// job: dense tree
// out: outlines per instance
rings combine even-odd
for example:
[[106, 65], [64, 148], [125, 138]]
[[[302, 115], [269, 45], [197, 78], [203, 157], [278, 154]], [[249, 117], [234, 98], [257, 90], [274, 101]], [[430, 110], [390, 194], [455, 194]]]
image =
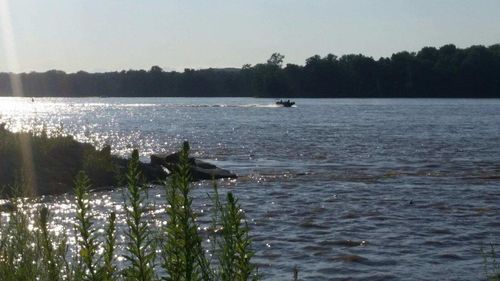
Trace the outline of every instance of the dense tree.
[[246, 64], [240, 69], [235, 68], [194, 70], [186, 69], [182, 72], [167, 72], [158, 66], [153, 66], [148, 70], [130, 70], [118, 72], [96, 73], [79, 72], [68, 74], [61, 71], [53, 70], [42, 73], [35, 72], [18, 74], [0, 73], [0, 95], [7, 96], [12, 95], [12, 78], [19, 79], [22, 83], [25, 96], [59, 96], [63, 97], [108, 96], [172, 96], [201, 97], [224, 96], [283, 97], [448, 97], [474, 98], [493, 97], [500, 98], [500, 44], [489, 46], [472, 46], [463, 50], [449, 43], [439, 48], [425, 47], [416, 53], [404, 51], [396, 53], [388, 58], [375, 59], [359, 54], [351, 54], [338, 57], [330, 53], [323, 57], [315, 55], [307, 59], [304, 65], [288, 64], [284, 65], [284, 56], [279, 53], [273, 53], [265, 63]]

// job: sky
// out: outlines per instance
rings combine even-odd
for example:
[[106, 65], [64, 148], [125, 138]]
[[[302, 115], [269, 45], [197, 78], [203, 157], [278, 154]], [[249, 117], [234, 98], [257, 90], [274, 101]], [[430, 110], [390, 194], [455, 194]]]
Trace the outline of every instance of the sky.
[[132, 69], [148, 69], [155, 64], [166, 70], [181, 70], [185, 68], [232, 67], [265, 62], [274, 51], [285, 55], [285, 63], [303, 64], [307, 58], [317, 54], [322, 56], [332, 53], [339, 56], [344, 54], [359, 53], [378, 59], [402, 50], [417, 51], [425, 46], [440, 46], [451, 43], [463, 48], [473, 45], [489, 45], [500, 43], [500, 0], [494, 0], [289, 0], [141, 0], [0, 0], [0, 72], [18, 72], [45, 71], [53, 69], [74, 72], [81, 70], [92, 72], [116, 71]]

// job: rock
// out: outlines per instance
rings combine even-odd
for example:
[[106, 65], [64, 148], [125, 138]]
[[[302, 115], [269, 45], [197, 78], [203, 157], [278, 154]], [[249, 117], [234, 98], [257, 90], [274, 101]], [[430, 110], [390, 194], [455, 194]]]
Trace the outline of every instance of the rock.
[[191, 175], [193, 179], [193, 180], [197, 181], [198, 180], [207, 180], [225, 178], [237, 178], [237, 176], [227, 170], [219, 168], [206, 169], [199, 167], [195, 166], [191, 166]]
[[[207, 162], [190, 157], [189, 162], [191, 169], [190, 171], [193, 181], [203, 180], [207, 180], [225, 178], [238, 178], [235, 174], [227, 170], [219, 168], [217, 166]], [[171, 171], [176, 168], [180, 161], [179, 156], [179, 152], [171, 154], [152, 154], [150, 157], [151, 161], [150, 164], [151, 166], [164, 167]]]
[[194, 162], [194, 166], [204, 169], [220, 169], [214, 165], [210, 163], [195, 159]]
[[[150, 161], [151, 165], [155, 165], [168, 166], [172, 164], [176, 165], [178, 164], [180, 160], [178, 151], [177, 153], [169, 154], [154, 154], [150, 155]], [[189, 161], [191, 165], [193, 165], [195, 161], [193, 157], [189, 157]]]
[[142, 171], [142, 173], [149, 183], [150, 182], [160, 182], [164, 180], [168, 175], [168, 173], [159, 165], [152, 165], [148, 163], [140, 163], [140, 167]]
[[[154, 154], [150, 155], [150, 163], [146, 163], [140, 162], [140, 169], [146, 181], [152, 183], [160, 183], [164, 181], [171, 171], [172, 171], [176, 168], [180, 161], [179, 152], [171, 154]], [[229, 171], [218, 167], [210, 163], [190, 157], [189, 158], [190, 170], [192, 181], [206, 180], [226, 178], [237, 178], [237, 176]], [[126, 174], [129, 160], [118, 157], [114, 159], [114, 163], [116, 166], [119, 174]], [[99, 185], [93, 190], [104, 190], [109, 189], [111, 185]], [[168, 173], [165, 168], [169, 171]]]

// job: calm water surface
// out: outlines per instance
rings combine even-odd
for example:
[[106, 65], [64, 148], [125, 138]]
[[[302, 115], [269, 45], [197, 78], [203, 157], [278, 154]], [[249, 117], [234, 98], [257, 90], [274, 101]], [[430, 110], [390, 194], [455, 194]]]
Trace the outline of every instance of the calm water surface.
[[[0, 120], [16, 131], [46, 127], [50, 132], [58, 131], [75, 136], [79, 140], [99, 145], [110, 144], [115, 154], [125, 156], [138, 147], [145, 162], [151, 152], [174, 152], [184, 139], [191, 142], [194, 156], [208, 160], [239, 174], [237, 181], [220, 181], [223, 190], [230, 189], [238, 195], [251, 225], [257, 261], [266, 280], [291, 280], [294, 265], [298, 266], [300, 280], [478, 280], [482, 278], [481, 243], [500, 243], [500, 100], [298, 99], [296, 108], [277, 108], [270, 99], [106, 98], [68, 99], [51, 98], [43, 99], [0, 98]], [[123, 191], [118, 190], [93, 194], [93, 201], [99, 211], [98, 220], [104, 220], [106, 211], [116, 210], [123, 224]], [[74, 209], [69, 195], [42, 199], [54, 212], [53, 231], [61, 231]], [[212, 191], [209, 183], [198, 183], [194, 192], [196, 208], [203, 226], [208, 226], [210, 205], [206, 195]], [[164, 196], [161, 186], [150, 189], [151, 214], [159, 225], [164, 221]]]

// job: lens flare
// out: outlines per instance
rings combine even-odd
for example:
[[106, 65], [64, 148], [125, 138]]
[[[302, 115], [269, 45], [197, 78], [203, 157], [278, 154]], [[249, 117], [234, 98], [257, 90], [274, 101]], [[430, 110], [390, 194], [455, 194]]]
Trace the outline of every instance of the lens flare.
[[[10, 72], [9, 76], [11, 85], [11, 91], [13, 96], [20, 97], [24, 97], [22, 82], [19, 75], [14, 74], [19, 72], [19, 67], [14, 38], [13, 30], [11, 22], [9, 5], [8, 0], [0, 0], [0, 7], [1, 39], [3, 43], [5, 51], [7, 66]], [[27, 135], [21, 135], [19, 141], [21, 148], [21, 155], [23, 163], [23, 170], [22, 172], [26, 178], [22, 188], [25, 195], [32, 195], [36, 194], [36, 175], [33, 162], [32, 146], [30, 137]]]
[[2, 40], [5, 50], [7, 67], [10, 72], [10, 79], [12, 91], [13, 96], [23, 97], [23, 89], [20, 77], [19, 75], [14, 75], [14, 73], [19, 72], [19, 66], [17, 56], [15, 43], [14, 38], [13, 30], [10, 17], [10, 11], [9, 7], [8, 0], [0, 0], [0, 19], [2, 31]]

